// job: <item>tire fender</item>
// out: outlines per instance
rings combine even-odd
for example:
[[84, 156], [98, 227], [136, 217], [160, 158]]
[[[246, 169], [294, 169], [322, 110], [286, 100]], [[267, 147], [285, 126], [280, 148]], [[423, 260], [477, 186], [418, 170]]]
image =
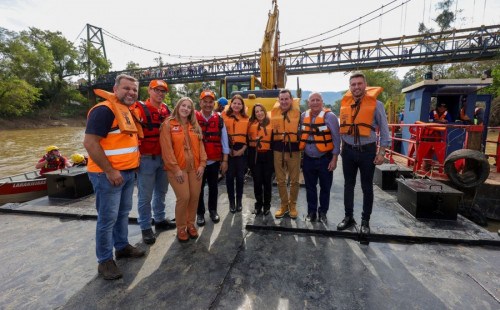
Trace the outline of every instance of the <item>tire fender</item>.
[[[484, 183], [488, 177], [490, 172], [490, 165], [485, 155], [479, 151], [467, 149], [460, 149], [449, 154], [444, 163], [444, 170], [451, 182], [457, 186], [464, 188], [472, 188], [480, 185]], [[461, 166], [464, 167], [462, 171], [459, 171], [456, 163], [462, 161]]]

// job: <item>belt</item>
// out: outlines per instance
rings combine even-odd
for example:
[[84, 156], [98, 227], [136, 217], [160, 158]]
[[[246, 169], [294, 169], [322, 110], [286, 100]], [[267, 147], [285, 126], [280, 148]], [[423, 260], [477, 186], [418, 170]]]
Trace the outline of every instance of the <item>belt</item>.
[[366, 144], [362, 145], [353, 145], [349, 144], [344, 141], [343, 142], [342, 144], [343, 148], [354, 150], [360, 152], [376, 152], [377, 148], [377, 146], [376, 142]]

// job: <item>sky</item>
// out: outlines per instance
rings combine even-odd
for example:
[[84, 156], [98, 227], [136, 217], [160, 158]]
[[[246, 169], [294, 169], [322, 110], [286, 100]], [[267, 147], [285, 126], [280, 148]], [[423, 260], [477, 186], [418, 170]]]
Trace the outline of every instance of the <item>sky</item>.
[[[53, 31], [59, 31], [70, 41], [78, 45], [80, 38], [86, 38], [86, 24], [90, 24], [138, 46], [164, 54], [188, 56], [222, 56], [257, 51], [261, 46], [269, 11], [272, 7], [272, 0], [249, 0], [245, 1], [231, 0], [172, 0], [168, 1], [92, 0], [81, 1], [67, 0], [0, 0], [0, 27], [15, 31], [26, 30], [30, 27]], [[280, 12], [279, 25], [282, 45], [315, 36], [315, 40], [326, 39], [311, 46], [328, 45], [417, 34], [418, 24], [423, 21], [427, 26], [436, 27], [432, 20], [436, 15], [436, 5], [440, 0], [359, 0], [355, 1], [337, 0], [277, 0]], [[500, 23], [500, 0], [455, 0], [454, 10], [462, 10], [458, 14], [459, 18], [453, 26], [459, 29]], [[159, 54], [143, 51], [118, 42], [105, 35], [104, 39], [107, 56], [113, 64], [112, 71], [123, 70], [129, 61], [134, 61], [142, 67], [154, 66]], [[348, 73], [300, 75], [300, 86], [303, 90], [320, 91], [338, 91], [347, 89]], [[188, 58], [161, 56], [164, 62], [172, 63], [187, 62]], [[287, 88], [295, 89], [297, 81], [295, 76], [288, 76]], [[397, 69], [398, 76], [402, 77], [410, 68]], [[281, 48], [299, 46], [295, 43]]]

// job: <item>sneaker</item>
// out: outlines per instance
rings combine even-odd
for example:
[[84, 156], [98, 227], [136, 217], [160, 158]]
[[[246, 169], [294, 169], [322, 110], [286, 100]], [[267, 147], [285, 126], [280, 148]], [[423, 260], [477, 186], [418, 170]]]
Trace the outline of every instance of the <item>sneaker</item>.
[[319, 221], [326, 224], [327, 222], [327, 217], [326, 213], [320, 212], [319, 215]]
[[98, 268], [98, 273], [103, 276], [104, 280], [114, 280], [118, 279], [122, 277], [122, 274], [113, 259], [108, 260], [102, 263], [99, 263]]
[[312, 222], [316, 221], [317, 217], [317, 216], [316, 212], [310, 212], [306, 217], [306, 221]]
[[365, 220], [362, 220], [361, 223], [361, 234], [368, 235], [366, 234], [370, 234], [370, 232], [369, 221]]
[[145, 251], [142, 250], [129, 244], [126, 247], [120, 250], [115, 251], [115, 255], [116, 259], [127, 258], [137, 258], [141, 257], [145, 255]]
[[204, 226], [205, 224], [205, 222], [204, 215], [202, 215], [198, 214], [197, 217], [197, 222], [196, 222], [199, 227]]
[[154, 234], [152, 229], [150, 228], [148, 229], [142, 230], [142, 238], [144, 243], [147, 244], [154, 244], [156, 240], [155, 234]]
[[355, 225], [356, 223], [356, 222], [352, 217], [348, 216], [346, 216], [342, 221], [342, 222], [337, 225], [337, 231], [338, 229], [340, 231], [345, 230]]
[[171, 221], [167, 219], [166, 219], [163, 221], [155, 223], [155, 228], [157, 232], [160, 231], [172, 230], [172, 229], [176, 228], [176, 224]]

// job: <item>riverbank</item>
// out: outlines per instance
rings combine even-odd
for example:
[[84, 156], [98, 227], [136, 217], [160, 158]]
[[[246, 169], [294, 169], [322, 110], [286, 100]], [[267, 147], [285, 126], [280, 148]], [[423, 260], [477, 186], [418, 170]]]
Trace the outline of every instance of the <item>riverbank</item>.
[[35, 129], [57, 127], [84, 127], [86, 124], [86, 118], [82, 116], [79, 117], [67, 118], [47, 119], [39, 117], [26, 117], [11, 119], [6, 119], [0, 118], [0, 130], [30, 129]]

